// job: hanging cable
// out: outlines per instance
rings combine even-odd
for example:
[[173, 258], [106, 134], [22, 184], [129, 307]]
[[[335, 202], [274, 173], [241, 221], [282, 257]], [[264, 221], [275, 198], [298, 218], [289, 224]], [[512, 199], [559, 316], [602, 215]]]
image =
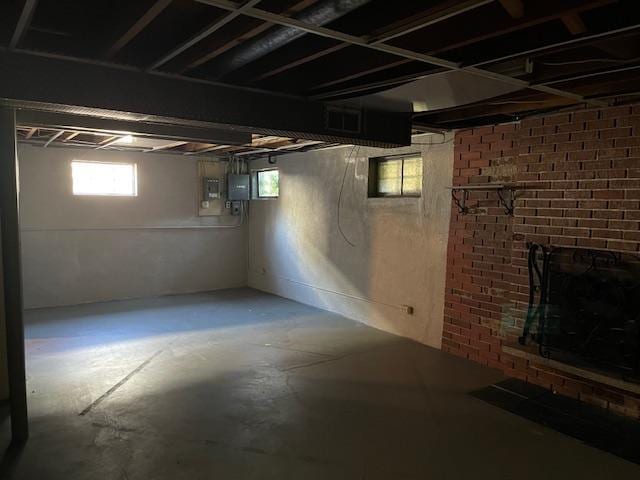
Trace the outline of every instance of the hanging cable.
[[351, 247], [355, 247], [355, 244], [349, 240], [343, 231], [341, 225], [340, 217], [341, 205], [341, 201], [345, 183], [346, 177], [353, 153], [356, 148], [355, 144], [349, 153], [345, 167], [341, 186], [338, 199], [337, 212], [337, 219], [338, 229], [343, 238]]

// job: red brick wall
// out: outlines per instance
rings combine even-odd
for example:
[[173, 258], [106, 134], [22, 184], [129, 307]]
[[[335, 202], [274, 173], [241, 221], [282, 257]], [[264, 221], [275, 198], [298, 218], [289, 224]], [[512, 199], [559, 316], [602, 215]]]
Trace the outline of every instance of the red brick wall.
[[516, 123], [458, 131], [456, 135], [453, 185], [507, 183], [522, 187], [516, 199], [514, 216], [506, 216], [495, 192], [470, 192], [469, 214], [463, 215], [453, 206], [449, 241], [443, 341], [443, 350], [500, 369], [506, 374], [603, 407], [622, 414], [640, 418], [640, 398], [627, 392], [568, 375], [503, 352], [503, 346], [516, 342], [522, 328], [528, 300], [528, 283], [525, 242], [640, 252], [640, 105], [592, 110], [584, 110], [529, 119]]

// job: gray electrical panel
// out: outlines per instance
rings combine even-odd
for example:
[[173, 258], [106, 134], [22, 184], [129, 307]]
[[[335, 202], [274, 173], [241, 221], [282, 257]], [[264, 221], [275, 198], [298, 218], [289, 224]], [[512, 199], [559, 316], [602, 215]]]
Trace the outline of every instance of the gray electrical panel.
[[250, 176], [247, 174], [230, 174], [228, 177], [228, 200], [235, 201], [250, 200]]

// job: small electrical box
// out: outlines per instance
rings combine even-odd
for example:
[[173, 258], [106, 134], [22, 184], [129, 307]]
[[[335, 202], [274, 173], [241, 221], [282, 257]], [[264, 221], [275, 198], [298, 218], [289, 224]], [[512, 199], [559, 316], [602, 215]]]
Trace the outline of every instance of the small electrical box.
[[232, 201], [241, 201], [250, 199], [250, 176], [247, 174], [230, 174], [228, 177], [228, 199]]
[[220, 198], [220, 183], [218, 178], [210, 177], [202, 177], [203, 185], [202, 184], [203, 201], [207, 201]]

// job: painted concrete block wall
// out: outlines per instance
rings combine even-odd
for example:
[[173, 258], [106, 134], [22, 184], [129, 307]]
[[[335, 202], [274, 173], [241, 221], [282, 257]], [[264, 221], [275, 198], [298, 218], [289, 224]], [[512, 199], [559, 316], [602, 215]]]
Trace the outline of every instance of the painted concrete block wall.
[[[450, 185], [453, 168], [453, 145], [451, 137], [424, 135], [414, 138], [415, 146], [391, 150], [360, 147], [349, 147], [281, 156], [277, 160], [280, 176], [280, 197], [275, 200], [255, 200], [251, 202], [250, 222], [249, 281], [250, 286], [338, 313], [380, 329], [411, 338], [438, 348], [441, 344], [443, 318], [447, 243], [451, 205]], [[369, 157], [422, 152], [424, 166], [422, 198], [367, 198]], [[265, 160], [252, 162], [251, 169], [270, 167]], [[414, 306], [414, 315], [408, 315], [402, 305]]]
[[[174, 155], [144, 154], [82, 149], [45, 148], [21, 145], [19, 151], [21, 193], [20, 208], [25, 308], [67, 305], [128, 298], [184, 293], [242, 286], [247, 284], [246, 269], [247, 228], [201, 228], [219, 223], [234, 223], [237, 217], [197, 217], [198, 199], [197, 162], [196, 158]], [[114, 162], [136, 162], [138, 174], [138, 197], [73, 196], [70, 162], [75, 159]]]

